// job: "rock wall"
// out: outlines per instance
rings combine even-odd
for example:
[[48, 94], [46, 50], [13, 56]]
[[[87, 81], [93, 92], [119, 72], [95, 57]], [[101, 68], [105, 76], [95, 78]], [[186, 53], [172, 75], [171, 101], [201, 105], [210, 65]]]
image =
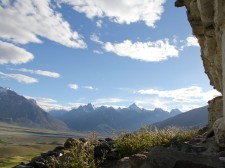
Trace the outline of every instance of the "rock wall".
[[[223, 33], [225, 29], [225, 0], [178, 0], [174, 3], [176, 7], [180, 7], [185, 6], [187, 10], [187, 16], [189, 21], [192, 28], [193, 33], [197, 38], [201, 48], [201, 57], [203, 61], [205, 72], [209, 76], [210, 83], [213, 87], [222, 93], [225, 89], [223, 85], [223, 71], [225, 72], [225, 68], [223, 69], [225, 66], [225, 60], [222, 55], [225, 57], [225, 47], [223, 43], [225, 44], [225, 33]], [[222, 105], [224, 101], [221, 97], [213, 100], [209, 102], [209, 123], [210, 127], [219, 117], [223, 116], [223, 107]]]
[[209, 105], [208, 109], [209, 113], [208, 118], [208, 126], [211, 127], [212, 127], [215, 121], [220, 118], [223, 117], [223, 112], [222, 114], [223, 108], [223, 100], [222, 96], [218, 96], [220, 97], [217, 97], [208, 102]]

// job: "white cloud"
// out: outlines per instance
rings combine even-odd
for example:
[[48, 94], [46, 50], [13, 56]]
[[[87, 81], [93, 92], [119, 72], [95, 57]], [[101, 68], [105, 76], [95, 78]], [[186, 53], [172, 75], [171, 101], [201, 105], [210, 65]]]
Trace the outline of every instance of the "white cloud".
[[6, 78], [13, 79], [21, 83], [29, 84], [33, 83], [37, 83], [39, 81], [35, 78], [33, 78], [25, 75], [19, 74], [8, 74], [0, 72], [0, 77]]
[[190, 36], [186, 38], [186, 46], [190, 47], [191, 46], [195, 46], [199, 47], [198, 39], [197, 38], [193, 36]]
[[147, 42], [137, 42], [133, 43], [129, 40], [126, 40], [121, 43], [117, 43], [113, 44], [109, 42], [105, 43], [103, 47], [107, 52], [112, 52], [118, 55], [118, 56], [129, 57], [133, 59], [151, 62], [156, 62], [160, 61], [165, 60], [171, 57], [178, 57], [179, 52], [176, 48], [175, 46], [171, 45], [167, 39], [163, 40], [159, 40], [154, 42], [149, 41]]
[[[6, 42], [0, 41], [0, 64], [9, 64], [7, 63], [15, 64], [19, 64], [26, 63], [32, 60], [33, 60], [34, 56], [29, 52], [12, 44]], [[0, 30], [1, 32], [1, 28]]]
[[81, 103], [77, 103], [79, 102], [71, 103], [72, 102], [68, 103], [71, 109], [78, 108], [78, 107], [86, 105], [87, 104]]
[[13, 42], [18, 43], [25, 44], [31, 42], [38, 43], [42, 42], [39, 36], [44, 37], [48, 39], [61, 44], [68, 47], [77, 48], [85, 48], [86, 45], [81, 36], [76, 32], [71, 30], [69, 23], [65, 21], [60, 13], [53, 9], [53, 4], [51, 4], [51, 0], [46, 0], [42, 1], [38, 0], [17, 0], [13, 1], [5, 1], [5, 3], [0, 3], [0, 28], [1, 26], [0, 33], [0, 38], [6, 39]]
[[102, 27], [103, 21], [102, 20], [98, 20], [96, 23], [96, 26], [100, 28]]
[[[117, 109], [122, 108], [120, 109], [124, 108], [127, 108], [127, 106], [117, 105], [112, 105], [104, 104], [105, 107], [111, 107], [115, 109]], [[101, 107], [103, 105], [100, 105], [96, 107]]]
[[113, 22], [115, 22], [121, 24], [128, 24], [136, 22], [143, 21], [147, 26], [151, 27], [155, 27], [155, 22], [160, 19], [161, 16], [164, 10], [163, 9], [163, 4], [164, 4], [166, 0], [146, 0], [142, 1], [134, 0], [115, 0], [111, 1], [103, 0], [60, 0], [61, 3], [65, 3], [70, 5], [74, 8], [73, 9], [81, 13], [85, 13], [85, 14], [88, 18], [92, 19], [96, 17], [100, 18], [107, 17]]
[[103, 44], [103, 43], [95, 33], [93, 33], [90, 37], [91, 40], [97, 43], [102, 44]]
[[103, 52], [98, 50], [93, 50], [93, 53], [101, 55], [99, 54], [103, 54]]
[[42, 98], [38, 97], [24, 96], [25, 97], [28, 99], [30, 99], [35, 100], [38, 106], [39, 106], [46, 111], [57, 110], [71, 110], [72, 108], [72, 106], [65, 106], [58, 104], [57, 105], [57, 101], [51, 98]]
[[78, 90], [79, 86], [76, 84], [70, 84], [68, 85], [71, 89]]
[[182, 105], [180, 108], [181, 111], [186, 112], [190, 110], [195, 109], [203, 106], [199, 105]]
[[154, 110], [156, 108], [161, 108], [161, 109], [169, 111], [170, 110], [170, 106], [168, 105], [168, 101], [157, 98], [143, 98], [135, 100], [135, 103], [140, 107], [142, 107], [150, 110]]
[[45, 98], [35, 97], [27, 96], [23, 96], [28, 99], [32, 99], [36, 101], [38, 104], [38, 102], [47, 103], [56, 103], [57, 101], [53, 99], [49, 98]]
[[202, 100], [196, 101], [179, 102], [175, 102], [172, 98], [165, 98], [152, 95], [147, 95], [149, 96], [144, 96], [140, 98], [134, 99], [134, 102], [140, 107], [142, 107], [146, 109], [153, 110], [156, 108], [160, 108], [164, 110], [169, 111], [173, 109], [178, 109], [184, 112], [185, 112], [192, 109], [200, 107], [205, 106], [208, 104]]
[[203, 101], [207, 102], [208, 101], [213, 99], [214, 97], [221, 96], [221, 92], [220, 94], [216, 89], [215, 91], [214, 89], [203, 93], [202, 98], [203, 96]]
[[37, 103], [41, 108], [48, 112], [48, 111], [55, 110], [67, 110], [68, 111], [72, 109], [72, 107], [68, 106], [64, 106], [59, 104], [53, 103], [44, 103], [38, 102], [40, 103]]
[[118, 98], [99, 98], [101, 99], [96, 99], [93, 103], [93, 104], [100, 105], [106, 104], [115, 103], [127, 102], [129, 100]]
[[217, 96], [221, 95], [218, 91], [214, 90], [206, 91], [208, 92], [203, 92], [201, 88], [197, 86], [193, 86], [185, 88], [184, 88], [172, 90], [164, 90], [150, 89], [144, 90], [144, 89], [136, 91], [138, 92], [136, 93], [150, 95], [155, 95], [162, 98], [169, 98], [173, 100], [175, 102], [197, 102], [202, 101], [206, 102]]
[[59, 78], [60, 76], [61, 75], [55, 72], [46, 71], [40, 70], [34, 70], [22, 68], [20, 69], [10, 69], [12, 70], [16, 70], [22, 72], [27, 72], [33, 74], [42, 75], [40, 76], [45, 76], [53, 78]]
[[96, 89], [94, 87], [90, 86], [83, 86], [84, 89], [92, 90]]

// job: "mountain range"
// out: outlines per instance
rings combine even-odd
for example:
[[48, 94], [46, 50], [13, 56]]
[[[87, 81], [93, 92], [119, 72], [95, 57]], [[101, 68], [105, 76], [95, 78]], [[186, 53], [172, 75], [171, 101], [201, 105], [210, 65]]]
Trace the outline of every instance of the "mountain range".
[[115, 109], [117, 108], [103, 106], [95, 108], [91, 103], [72, 110], [68, 112], [62, 110], [58, 111], [55, 110], [48, 112], [52, 115], [60, 119], [67, 124], [69, 128], [79, 131], [91, 131], [106, 132], [110, 132], [113, 130], [126, 130], [133, 131], [145, 125], [157, 122], [182, 113], [177, 109], [171, 110], [171, 112], [165, 111], [159, 108], [152, 110], [148, 110], [138, 107], [135, 103], [126, 108], [121, 108]]
[[43, 129], [62, 130], [69, 130], [66, 125], [66, 124], [61, 121], [50, 115], [42, 109], [37, 105], [35, 100], [29, 99], [27, 99], [23, 96], [19, 95], [15, 92], [7, 88], [0, 87], [0, 121], [2, 122], [6, 122], [12, 124], [16, 124], [21, 126], [39, 128]]
[[133, 131], [146, 125], [154, 125], [160, 128], [164, 128], [168, 126], [174, 126], [190, 128], [201, 126], [207, 124], [208, 113], [207, 106], [196, 109], [191, 110], [187, 112], [182, 113], [180, 110], [176, 109], [171, 110], [170, 112], [157, 108], [153, 110], [149, 110], [142, 108], [138, 107], [135, 103], [126, 108], [116, 108], [103, 106], [99, 107], [95, 107], [90, 103], [69, 111], [61, 110], [56, 110], [48, 112], [48, 113], [38, 106], [35, 100], [26, 98], [18, 94], [10, 89], [0, 87], [0, 122], [5, 122], [22, 126], [56, 130], [72, 130], [90, 132], [95, 131], [103, 133], [110, 133], [114, 130], [118, 131], [122, 130]]

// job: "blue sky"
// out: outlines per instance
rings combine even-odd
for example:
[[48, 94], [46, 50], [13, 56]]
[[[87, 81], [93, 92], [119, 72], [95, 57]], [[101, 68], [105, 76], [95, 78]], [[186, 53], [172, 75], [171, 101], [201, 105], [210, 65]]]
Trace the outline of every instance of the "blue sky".
[[142, 1], [132, 0], [116, 0], [112, 1], [102, 0], [47, 0], [43, 1], [37, 0], [0, 0], [0, 6], [0, 86], [8, 87], [29, 98], [35, 99], [40, 106], [47, 110], [54, 109], [70, 109], [91, 102], [97, 106], [103, 105], [112, 106], [127, 106], [134, 103], [141, 107], [152, 109], [160, 107], [166, 110], [178, 108], [184, 111], [206, 105], [208, 100], [219, 94], [209, 85], [209, 81], [204, 71], [200, 55], [200, 50], [196, 38], [192, 36], [192, 32], [186, 16], [185, 8], [175, 8], [173, 0], [146, 0]]

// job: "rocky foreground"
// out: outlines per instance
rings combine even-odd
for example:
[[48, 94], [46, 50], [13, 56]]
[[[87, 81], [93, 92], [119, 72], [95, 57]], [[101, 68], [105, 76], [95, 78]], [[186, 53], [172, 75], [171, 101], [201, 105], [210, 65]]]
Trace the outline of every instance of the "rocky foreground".
[[[104, 161], [99, 163], [98, 167], [105, 168], [225, 168], [225, 149], [218, 146], [215, 142], [215, 137], [211, 135], [211, 137], [204, 135], [199, 135], [187, 142], [180, 142], [174, 139], [169, 147], [162, 147], [158, 146], [153, 148], [148, 151], [144, 151], [133, 155], [129, 157], [125, 157], [121, 158], [120, 151], [114, 147], [115, 142], [112, 138], [100, 139], [92, 141], [93, 147], [93, 154], [94, 160], [98, 160], [104, 157]], [[59, 162], [66, 162], [71, 155], [68, 151], [72, 151], [78, 145], [84, 145], [88, 143], [88, 140], [84, 138], [76, 139], [69, 138], [64, 144], [64, 146], [60, 146], [56, 147], [53, 151], [50, 151], [34, 158], [27, 164], [23, 163], [13, 168], [60, 168], [65, 167]], [[72, 166], [67, 166], [68, 167], [74, 167]]]

